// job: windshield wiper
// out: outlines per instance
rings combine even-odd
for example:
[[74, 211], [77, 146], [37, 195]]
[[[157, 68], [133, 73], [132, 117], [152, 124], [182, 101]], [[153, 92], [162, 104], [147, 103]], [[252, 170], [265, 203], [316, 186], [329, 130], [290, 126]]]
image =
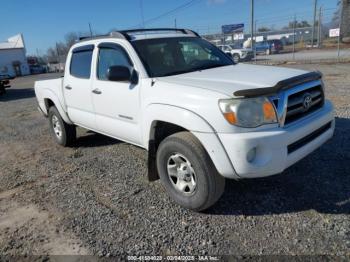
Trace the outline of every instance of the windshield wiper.
[[175, 75], [187, 73], [194, 71], [195, 70], [180, 70], [178, 71], [171, 72], [161, 75], [160, 77], [170, 76]]
[[167, 73], [160, 76], [158, 77], [162, 77], [175, 75], [187, 73], [198, 71], [214, 68], [218, 67], [227, 66], [229, 65], [223, 64], [212, 64], [210, 65], [203, 65], [199, 67], [194, 68], [187, 70], [181, 70]]
[[199, 71], [208, 69], [220, 67], [225, 66], [229, 66], [225, 64], [212, 64], [210, 65], [205, 65], [195, 68], [194, 71]]

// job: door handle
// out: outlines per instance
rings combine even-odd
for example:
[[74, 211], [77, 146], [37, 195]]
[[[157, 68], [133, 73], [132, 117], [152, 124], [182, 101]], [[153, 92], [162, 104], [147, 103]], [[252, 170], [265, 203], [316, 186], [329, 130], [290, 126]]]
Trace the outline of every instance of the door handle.
[[64, 87], [66, 88], [64, 89], [71, 90], [72, 88], [72, 87], [68, 85]]
[[97, 88], [91, 91], [95, 94], [102, 94], [102, 92], [98, 89]]

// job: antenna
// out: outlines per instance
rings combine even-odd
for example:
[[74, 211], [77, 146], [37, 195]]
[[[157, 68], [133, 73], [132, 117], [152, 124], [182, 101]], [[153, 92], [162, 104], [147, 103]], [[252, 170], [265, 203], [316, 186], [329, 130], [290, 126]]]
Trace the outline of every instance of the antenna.
[[90, 36], [92, 39], [93, 33], [92, 35], [92, 30], [90, 22], [88, 23], [89, 25]]
[[139, 4], [140, 3], [141, 21], [142, 19], [141, 23], [142, 21], [142, 28], [145, 28], [144, 13], [143, 4], [143, 0], [140, 0]]

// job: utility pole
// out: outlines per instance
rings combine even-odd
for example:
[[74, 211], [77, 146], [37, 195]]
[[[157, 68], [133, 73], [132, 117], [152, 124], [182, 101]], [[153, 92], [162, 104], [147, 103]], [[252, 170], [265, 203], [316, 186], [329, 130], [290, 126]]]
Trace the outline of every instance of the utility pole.
[[[257, 20], [255, 20], [254, 29], [254, 33], [256, 39], [257, 31]], [[254, 48], [254, 53], [255, 63], [257, 63], [256, 47], [255, 45], [254, 45], [253, 44]]]
[[294, 15], [293, 30], [293, 60], [295, 60], [295, 42], [296, 38], [295, 40], [296, 36], [296, 15]]
[[141, 20], [142, 24], [142, 28], [145, 28], [144, 15], [143, 4], [143, 0], [140, 0], [140, 6], [141, 18], [142, 22]]
[[253, 41], [254, 37], [254, 0], [251, 0], [251, 47], [253, 51], [254, 49], [254, 39]]
[[338, 39], [337, 56], [339, 60], [340, 57], [340, 45], [341, 37], [342, 29], [343, 15], [342, 17], [343, 9], [343, 2], [341, 2], [340, 5], [340, 9], [339, 16], [340, 14], [339, 23], [339, 32]]
[[311, 47], [312, 49], [314, 44], [315, 28], [316, 20], [317, 4], [317, 0], [314, 0], [314, 13], [313, 20], [312, 35], [311, 43]]
[[92, 35], [92, 30], [90, 22], [88, 23], [89, 25], [90, 36], [92, 39], [93, 33]]
[[60, 57], [59, 50], [57, 42], [56, 41], [56, 46], [57, 58], [57, 62], [60, 63]]
[[318, 21], [318, 43], [317, 45], [319, 49], [321, 47], [322, 35], [322, 7], [319, 8]]
[[177, 19], [175, 17], [174, 22], [174, 26], [176, 30], [177, 28]]

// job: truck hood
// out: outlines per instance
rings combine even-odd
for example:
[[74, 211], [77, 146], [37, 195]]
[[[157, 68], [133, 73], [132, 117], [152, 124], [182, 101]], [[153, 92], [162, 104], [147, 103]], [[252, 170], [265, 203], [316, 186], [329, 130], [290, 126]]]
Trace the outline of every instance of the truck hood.
[[298, 76], [307, 73], [307, 71], [300, 70], [280, 67], [265, 66], [245, 64], [236, 64], [238, 65], [227, 66], [188, 73], [165, 77], [161, 77], [156, 80], [162, 81], [179, 85], [190, 86], [209, 90], [221, 93], [229, 96], [233, 96], [233, 93], [240, 90], [255, 89], [273, 87], [280, 81]]

